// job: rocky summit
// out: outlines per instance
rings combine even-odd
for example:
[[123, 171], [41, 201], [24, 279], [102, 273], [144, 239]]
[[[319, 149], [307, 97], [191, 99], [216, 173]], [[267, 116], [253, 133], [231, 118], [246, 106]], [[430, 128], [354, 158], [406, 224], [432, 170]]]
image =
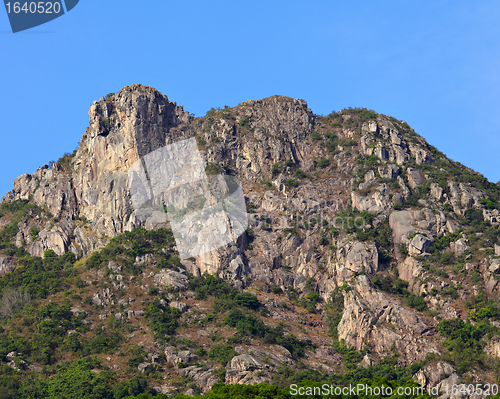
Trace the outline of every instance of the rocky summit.
[[[500, 381], [500, 214], [500, 187], [478, 173], [450, 159], [428, 143], [405, 122], [366, 109], [348, 108], [325, 116], [315, 115], [304, 100], [278, 96], [208, 111], [205, 117], [195, 117], [152, 87], [132, 84], [91, 104], [88, 125], [76, 150], [30, 174], [20, 175], [0, 203], [0, 358], [3, 363], [0, 393], [4, 397], [87, 397], [120, 398], [139, 394], [202, 395], [225, 384], [268, 384], [278, 390], [307, 380], [342, 386], [358, 383], [364, 377], [375, 384], [384, 381], [437, 389], [441, 398], [481, 397], [469, 390], [452, 391], [453, 384], [471, 384], [485, 389]], [[207, 176], [232, 176], [242, 189], [249, 223], [245, 231], [228, 244], [186, 259], [179, 255], [170, 222], [139, 216], [132, 200], [129, 170], [150, 153], [183, 140], [195, 138]], [[196, 205], [204, 210], [209, 201]]]

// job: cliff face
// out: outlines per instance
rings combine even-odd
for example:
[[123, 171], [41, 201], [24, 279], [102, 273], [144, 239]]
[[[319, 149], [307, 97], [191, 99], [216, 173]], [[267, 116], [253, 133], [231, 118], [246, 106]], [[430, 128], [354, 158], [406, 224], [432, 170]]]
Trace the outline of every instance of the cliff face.
[[106, 235], [110, 237], [135, 227], [135, 220], [131, 219], [132, 211], [127, 181], [129, 169], [135, 162], [145, 155], [164, 146], [169, 140], [169, 129], [183, 123], [188, 123], [190, 119], [189, 114], [155, 90], [147, 87], [137, 86], [129, 86], [108, 100], [102, 99], [91, 106], [89, 110], [89, 126], [86, 130], [72, 164], [71, 176], [79, 214], [92, 221], [91, 227], [97, 236]]
[[[316, 292], [325, 302], [335, 290], [344, 287], [344, 310], [338, 326], [338, 337], [357, 349], [372, 348], [376, 357], [390, 354], [395, 347], [404, 365], [423, 360], [430, 353], [441, 354], [443, 350], [436, 327], [439, 320], [465, 317], [463, 303], [484, 289], [491, 297], [497, 297], [500, 289], [497, 239], [499, 222], [498, 202], [499, 190], [476, 173], [451, 161], [428, 144], [404, 122], [365, 110], [346, 110], [323, 117], [315, 116], [304, 101], [277, 96], [243, 103], [235, 107], [209, 111], [204, 118], [195, 118], [154, 89], [134, 84], [110, 97], [95, 102], [89, 109], [89, 125], [70, 164], [41, 168], [31, 175], [22, 175], [14, 181], [14, 188], [4, 201], [27, 199], [46, 210], [46, 216], [20, 221], [15, 244], [25, 247], [31, 255], [42, 256], [48, 248], [60, 255], [70, 250], [81, 257], [105, 245], [112, 237], [141, 225], [132, 206], [128, 173], [131, 166], [147, 154], [182, 139], [195, 137], [204, 162], [217, 173], [237, 176], [245, 194], [250, 229], [234, 243], [183, 262], [183, 269], [195, 275], [214, 272], [242, 288], [254, 281], [276, 287]], [[398, 291], [393, 286], [398, 276], [408, 287]], [[231, 367], [245, 369], [246, 359], [233, 361]], [[405, 305], [401, 299], [423, 303]], [[418, 378], [425, 379], [425, 371], [421, 371]], [[32, 234], [33, 226], [40, 232]]]

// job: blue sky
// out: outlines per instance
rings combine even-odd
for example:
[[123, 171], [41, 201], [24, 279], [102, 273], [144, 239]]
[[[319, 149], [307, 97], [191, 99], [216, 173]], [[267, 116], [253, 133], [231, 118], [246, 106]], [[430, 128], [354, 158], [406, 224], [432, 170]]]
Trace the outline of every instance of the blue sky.
[[95, 100], [132, 83], [140, 83], [155, 87], [189, 111], [201, 117], [212, 107], [233, 106], [243, 101], [279, 94], [305, 99], [315, 113], [322, 114], [348, 107], [366, 107], [406, 121], [431, 144], [453, 159], [481, 172], [491, 181], [499, 182], [500, 120], [500, 1], [426, 1], [412, 2], [390, 1], [316, 1], [309, 4], [303, 1], [201, 2], [173, 2], [165, 0], [80, 0], [79, 4], [67, 14], [47, 24], [12, 35], [5, 10], [0, 10], [1, 150], [0, 195], [11, 189], [13, 179], [23, 173], [32, 173], [40, 166], [75, 148], [88, 123], [88, 107]]

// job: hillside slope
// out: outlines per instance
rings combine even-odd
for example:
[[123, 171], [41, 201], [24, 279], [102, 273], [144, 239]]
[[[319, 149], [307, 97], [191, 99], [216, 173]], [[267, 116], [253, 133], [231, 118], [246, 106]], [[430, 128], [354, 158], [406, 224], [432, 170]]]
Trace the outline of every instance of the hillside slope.
[[[307, 379], [342, 384], [380, 376], [403, 384], [410, 377], [426, 388], [458, 383], [491, 383], [500, 380], [500, 309], [498, 305], [500, 272], [499, 213], [500, 187], [468, 168], [447, 158], [402, 121], [364, 109], [347, 109], [324, 116], [314, 115], [304, 101], [278, 96], [209, 111], [205, 117], [195, 118], [150, 86], [132, 85], [93, 103], [89, 110], [89, 125], [76, 151], [32, 173], [18, 177], [0, 205], [1, 342], [2, 394], [6, 397], [73, 397], [61, 387], [77, 378], [96, 397], [122, 397], [152, 390], [169, 394], [207, 392], [214, 383], [238, 384], [273, 383], [281, 387]], [[181, 261], [169, 224], [138, 216], [131, 201], [128, 172], [132, 165], [153, 151], [194, 136], [209, 175], [236, 176], [245, 194], [249, 225], [245, 233], [230, 245]]]

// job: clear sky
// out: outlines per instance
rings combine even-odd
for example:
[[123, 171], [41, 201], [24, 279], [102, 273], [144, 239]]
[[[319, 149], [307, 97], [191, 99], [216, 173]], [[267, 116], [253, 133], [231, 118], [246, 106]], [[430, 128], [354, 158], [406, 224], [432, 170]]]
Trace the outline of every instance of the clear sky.
[[322, 114], [348, 107], [365, 107], [406, 121], [431, 144], [453, 159], [481, 172], [491, 181], [499, 182], [500, 120], [500, 6], [499, 1], [311, 1], [241, 1], [82, 0], [68, 15], [27, 31], [12, 35], [5, 10], [0, 9], [0, 114], [1, 120], [0, 195], [11, 189], [13, 179], [23, 173], [32, 173], [40, 166], [75, 148], [88, 123], [88, 107], [93, 101], [134, 82], [153, 86], [197, 116], [202, 116], [212, 107], [233, 106], [243, 101], [279, 94], [306, 100], [315, 113]]

